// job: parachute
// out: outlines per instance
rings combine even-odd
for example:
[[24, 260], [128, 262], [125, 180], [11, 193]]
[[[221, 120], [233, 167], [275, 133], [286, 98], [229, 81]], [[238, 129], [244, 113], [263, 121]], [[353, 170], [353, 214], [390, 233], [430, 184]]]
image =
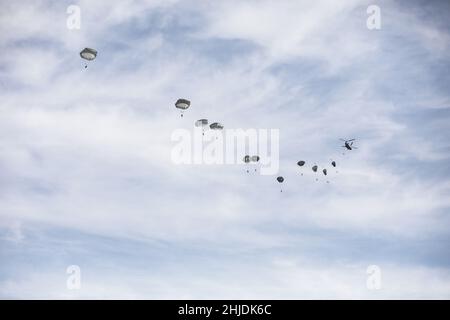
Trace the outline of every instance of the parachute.
[[[224, 126], [221, 124], [217, 122], [215, 122], [211, 124], [210, 127], [211, 130], [223, 130]], [[218, 139], [218, 137], [216, 134], [216, 139]]]
[[[250, 160], [255, 163], [258, 163], [260, 159], [260, 157], [256, 155], [255, 155], [251, 157]], [[254, 171], [257, 172], [257, 168], [255, 168]]]
[[[281, 176], [280, 176], [276, 178], [277, 180], [280, 184], [284, 182], [284, 178]], [[282, 192], [282, 188], [280, 186], [280, 192]]]
[[302, 166], [305, 165], [305, 161], [298, 161], [297, 164], [298, 166]]
[[[327, 176], [327, 169], [325, 168], [324, 167], [323, 171], [322, 171], [325, 176]], [[327, 179], [326, 183], [329, 184], [329, 182]]]
[[196, 127], [202, 127], [202, 133], [204, 136], [205, 131], [205, 127], [208, 126], [208, 120], [206, 119], [200, 119], [196, 121], [195, 124]]
[[[336, 162], [336, 161], [332, 160], [331, 164], [335, 169], [337, 165]], [[337, 173], [338, 173], [337, 169], [336, 172]]]
[[[97, 55], [97, 51], [95, 49], [89, 48], [84, 48], [80, 53], [81, 58], [87, 60], [88, 62], [93, 60], [95, 59]], [[87, 68], [87, 63], [86, 61], [85, 68]]]
[[243, 161], [246, 165], [246, 172], [249, 173], [248, 165], [252, 160], [250, 156], [249, 155], [245, 155], [243, 159]]
[[[297, 164], [298, 166], [303, 167], [304, 166], [306, 162], [302, 160], [300, 161], [298, 161]], [[303, 173], [300, 174], [303, 176]]]
[[195, 124], [196, 127], [200, 127], [207, 126], [208, 124], [208, 120], [206, 119], [199, 119], [201, 120], [197, 120]]
[[210, 126], [211, 129], [214, 130], [221, 130], [225, 127], [223, 125], [217, 122], [213, 123]]
[[183, 117], [183, 112], [190, 107], [191, 102], [189, 100], [180, 98], [175, 103], [176, 108], [180, 109], [181, 111], [181, 117]]
[[[316, 173], [318, 169], [318, 167], [319, 166], [315, 165], [312, 167], [312, 171]], [[318, 181], [318, 178], [314, 179], [317, 181]]]

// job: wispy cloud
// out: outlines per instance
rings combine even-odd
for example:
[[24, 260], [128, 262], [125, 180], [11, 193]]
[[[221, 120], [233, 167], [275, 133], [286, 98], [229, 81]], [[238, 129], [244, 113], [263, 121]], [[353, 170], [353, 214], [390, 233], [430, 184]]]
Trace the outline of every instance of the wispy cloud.
[[[68, 2], [28, 1], [1, 3], [0, 30], [9, 30], [0, 36], [0, 234], [1, 240], [0, 295], [6, 297], [136, 297], [140, 298], [225, 297], [268, 298], [353, 297], [376, 298], [450, 297], [448, 249], [450, 148], [449, 143], [449, 27], [444, 14], [447, 4], [422, 5], [417, 3], [381, 2], [382, 29], [370, 31], [366, 27], [368, 1], [331, 2], [219, 1], [211, 3], [191, 1], [81, 1], [81, 30], [68, 30], [66, 24]], [[170, 160], [172, 130], [192, 127], [195, 120], [205, 117], [224, 123], [226, 128], [280, 128], [281, 173], [286, 179], [282, 194], [273, 176], [246, 175], [241, 166], [176, 166]], [[330, 184], [306, 170], [301, 177], [295, 163], [301, 159], [324, 166], [336, 159], [339, 173], [330, 172]], [[84, 289], [76, 294], [65, 289], [66, 266], [79, 263], [87, 276]], [[379, 263], [385, 276], [383, 289], [375, 294], [365, 287], [367, 265]], [[85, 71], [77, 53], [86, 46], [100, 50], [97, 58]], [[181, 96], [192, 100], [192, 106], [181, 120], [172, 103]], [[359, 150], [343, 155], [338, 138], [358, 138]], [[240, 291], [231, 274], [250, 281]], [[35, 269], [19, 257], [26, 254], [37, 264]], [[144, 266], [154, 259], [161, 259], [161, 265]], [[115, 266], [104, 269], [99, 259]], [[129, 278], [116, 277], [118, 271], [129, 274]], [[138, 250], [137, 254], [124, 255], [125, 250]]]

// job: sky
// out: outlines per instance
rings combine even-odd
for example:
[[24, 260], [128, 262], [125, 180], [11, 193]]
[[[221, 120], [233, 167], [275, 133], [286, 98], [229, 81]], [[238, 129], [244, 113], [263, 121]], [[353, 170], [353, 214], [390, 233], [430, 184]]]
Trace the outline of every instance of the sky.
[[[450, 18], [449, 1], [299, 1], [243, 0], [193, 1], [187, 0], [117, 1], [12, 1], [0, 0], [0, 298], [69, 299], [450, 299]], [[179, 128], [193, 130], [195, 120], [205, 118], [223, 123], [226, 129], [279, 129], [279, 172], [274, 175], [247, 174], [243, 165], [177, 165], [170, 159], [174, 144], [170, 135]], [[330, 168], [328, 179], [296, 165], [298, 159]], [[80, 10], [80, 29], [67, 28], [68, 7], [75, 4]], [[367, 28], [369, 5], [380, 7], [380, 29]], [[87, 46], [98, 50], [97, 58], [86, 68], [78, 53]], [[79, 266], [80, 287], [68, 287], [68, 266]], [[173, 103], [179, 98], [190, 98], [192, 105], [181, 118]], [[358, 149], [343, 153], [341, 138], [355, 138]], [[377, 287], [369, 286], [374, 265], [377, 271]], [[331, 159], [336, 160], [338, 173], [329, 167]], [[285, 177], [281, 193], [277, 175]]]

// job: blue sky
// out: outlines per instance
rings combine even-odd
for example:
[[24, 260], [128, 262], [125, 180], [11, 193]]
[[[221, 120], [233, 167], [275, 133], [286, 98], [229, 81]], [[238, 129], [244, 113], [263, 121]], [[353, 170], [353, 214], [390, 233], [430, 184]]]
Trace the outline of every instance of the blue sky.
[[[450, 200], [450, 94], [450, 4], [445, 1], [243, 1], [97, 1], [0, 1], [0, 279], [0, 298], [370, 298], [450, 298], [449, 216]], [[246, 175], [242, 166], [174, 165], [171, 161], [171, 133], [178, 128], [189, 128], [202, 117], [219, 120], [228, 128], [272, 128], [280, 130], [280, 173], [286, 178], [282, 194], [274, 176]], [[301, 177], [296, 162], [301, 159], [324, 166], [333, 158], [338, 162], [339, 174], [330, 175], [330, 185], [308, 173]], [[79, 264], [82, 276], [81, 290], [66, 289], [66, 267]], [[383, 279], [381, 290], [367, 290], [367, 266], [379, 265]], [[68, 30], [66, 8], [73, 3], [81, 8], [81, 30]], [[381, 8], [381, 30], [368, 30], [366, 8], [373, 3]], [[78, 52], [85, 47], [97, 48], [98, 56], [85, 71]], [[342, 155], [339, 137], [357, 137], [359, 149]], [[172, 103], [181, 96], [192, 100], [192, 106], [182, 119]]]

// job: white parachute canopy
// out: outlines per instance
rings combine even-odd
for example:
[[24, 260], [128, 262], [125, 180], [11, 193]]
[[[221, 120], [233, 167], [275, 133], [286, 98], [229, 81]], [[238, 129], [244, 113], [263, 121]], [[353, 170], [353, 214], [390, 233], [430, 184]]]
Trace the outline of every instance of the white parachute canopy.
[[195, 124], [196, 127], [200, 127], [202, 128], [202, 132], [203, 136], [205, 134], [205, 130], [208, 126], [208, 120], [206, 119], [200, 119], [196, 121]]
[[208, 125], [208, 120], [206, 119], [200, 119], [196, 121], [195, 124], [196, 127], [203, 127]]
[[256, 155], [254, 156], [252, 156], [251, 159], [252, 162], [258, 162], [260, 159], [260, 157]]

